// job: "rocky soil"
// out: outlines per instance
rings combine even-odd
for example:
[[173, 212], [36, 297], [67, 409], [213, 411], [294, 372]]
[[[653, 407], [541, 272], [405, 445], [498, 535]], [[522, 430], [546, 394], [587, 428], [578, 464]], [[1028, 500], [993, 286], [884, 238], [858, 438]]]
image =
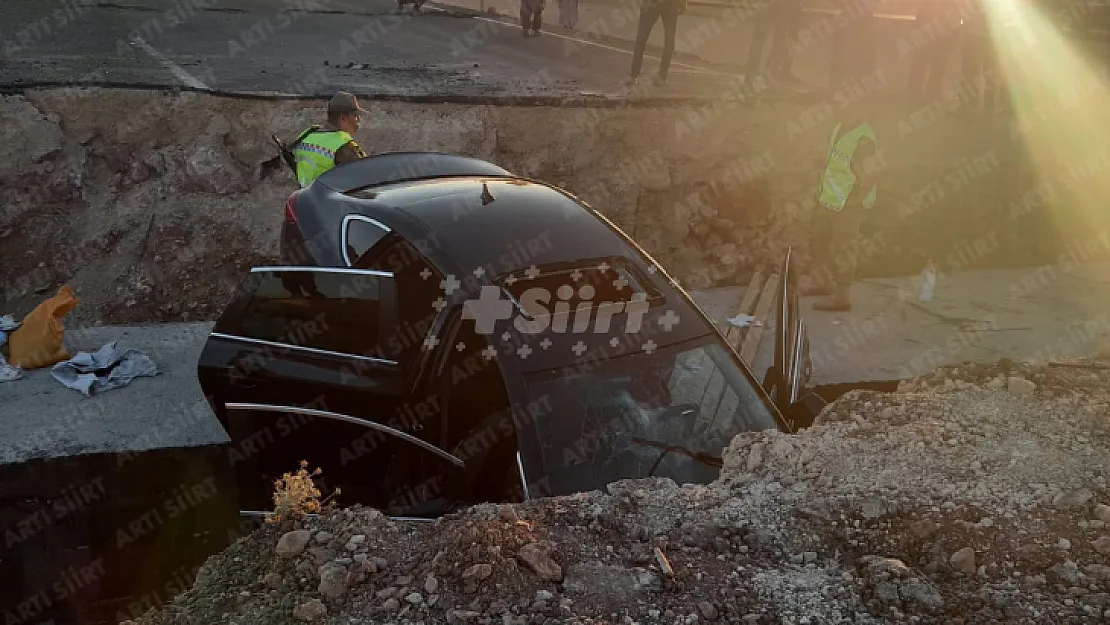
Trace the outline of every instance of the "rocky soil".
[[1085, 360], [1068, 367], [1001, 363], [948, 368], [907, 383], [895, 393], [853, 391], [827, 407], [813, 427], [793, 436], [768, 432], [738, 435], [729, 446], [720, 478], [710, 485], [679, 487], [665, 480], [620, 481], [604, 491], [506, 506], [482, 505], [429, 524], [396, 523], [371, 510], [353, 508], [286, 527], [268, 526], [239, 541], [204, 565], [193, 588], [161, 611], [143, 615], [141, 625], [325, 623], [749, 623], [793, 625], [833, 623], [1087, 623], [1110, 622], [1110, 361]]

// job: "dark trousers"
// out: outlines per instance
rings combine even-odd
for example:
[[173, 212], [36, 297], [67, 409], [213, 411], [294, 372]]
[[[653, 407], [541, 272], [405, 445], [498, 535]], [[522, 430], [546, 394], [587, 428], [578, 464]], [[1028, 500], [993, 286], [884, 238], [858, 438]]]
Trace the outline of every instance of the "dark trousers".
[[778, 0], [775, 4], [762, 10], [753, 22], [752, 40], [749, 51], [745, 76], [753, 76], [759, 74], [764, 66], [762, 62], [764, 50], [767, 46], [768, 39], [771, 39], [771, 49], [766, 66], [770, 74], [779, 75], [789, 72], [790, 58], [789, 45], [800, 27], [801, 15], [801, 7], [800, 0]]
[[856, 80], [875, 71], [876, 63], [874, 44], [873, 18], [865, 16], [853, 16], [850, 22], [838, 27], [834, 38], [831, 62], [831, 85], [839, 89], [846, 81]]
[[634, 79], [639, 76], [642, 68], [643, 57], [648, 39], [657, 21], [662, 19], [665, 33], [664, 47], [659, 68], [659, 75], [666, 78], [674, 51], [678, 18], [680, 14], [678, 5], [670, 3], [658, 2], [652, 5], [641, 8], [631, 70], [631, 75]]
[[952, 51], [957, 42], [954, 37], [942, 37], [914, 52], [911, 57], [909, 65], [909, 92], [911, 97], [917, 99], [925, 101], [935, 101], [940, 97], [943, 84], [943, 80], [948, 61]]
[[813, 215], [812, 228], [812, 236], [810, 244], [814, 267], [819, 281], [834, 286], [848, 289], [855, 277], [858, 258], [858, 244], [864, 209], [858, 201], [852, 201], [839, 212], [832, 211], [818, 204]]
[[540, 30], [542, 23], [542, 8], [538, 10], [531, 10], [527, 3], [522, 2], [520, 12], [520, 20], [522, 27], [525, 31], [531, 30], [536, 31]]
[[[997, 61], [996, 52], [989, 38], [981, 34], [970, 34], [964, 38], [962, 54], [962, 79], [965, 91], [973, 93], [972, 104], [988, 112], [992, 112], [1005, 105], [1010, 96]], [[980, 94], [978, 81], [985, 79], [985, 90]]]

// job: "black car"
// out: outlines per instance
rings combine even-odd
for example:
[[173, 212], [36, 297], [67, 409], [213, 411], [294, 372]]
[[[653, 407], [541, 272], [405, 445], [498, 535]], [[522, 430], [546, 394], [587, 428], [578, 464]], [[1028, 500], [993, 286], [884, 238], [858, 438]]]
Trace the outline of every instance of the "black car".
[[799, 397], [807, 375], [808, 341], [799, 315], [788, 253], [782, 265], [774, 364], [761, 384], [707, 316], [645, 251], [598, 212], [565, 190], [515, 175], [486, 161], [453, 155], [421, 152], [378, 155], [335, 168], [289, 198], [282, 231], [281, 266], [253, 268], [214, 327], [197, 366], [201, 386], [232, 441], [230, 455], [244, 512], [269, 509], [274, 480], [304, 460], [322, 469], [321, 491], [341, 488], [340, 503], [371, 506], [398, 517], [434, 518], [462, 506], [593, 490], [619, 479], [664, 475], [680, 483], [707, 483], [718, 475], [722, 450], [739, 431], [794, 428], [795, 413], [813, 405]]

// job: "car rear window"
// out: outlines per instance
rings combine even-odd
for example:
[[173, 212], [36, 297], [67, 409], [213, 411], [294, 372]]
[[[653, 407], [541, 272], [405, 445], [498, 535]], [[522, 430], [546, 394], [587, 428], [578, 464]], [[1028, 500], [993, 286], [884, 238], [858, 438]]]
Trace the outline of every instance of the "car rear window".
[[596, 303], [629, 301], [634, 294], [643, 294], [648, 301], [660, 295], [646, 280], [640, 280], [626, 267], [602, 262], [595, 265], [538, 269], [501, 281], [502, 285], [511, 295], [519, 300], [531, 289], [541, 289], [553, 298], [569, 302], [572, 310], [579, 301], [586, 299]]

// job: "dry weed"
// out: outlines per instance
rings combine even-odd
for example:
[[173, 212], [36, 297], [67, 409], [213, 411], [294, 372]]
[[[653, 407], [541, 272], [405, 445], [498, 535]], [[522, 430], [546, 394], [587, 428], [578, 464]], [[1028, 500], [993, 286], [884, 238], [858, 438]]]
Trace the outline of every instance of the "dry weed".
[[302, 459], [299, 470], [295, 473], [286, 473], [274, 483], [275, 489], [273, 500], [275, 506], [273, 514], [267, 517], [266, 522], [276, 524], [300, 519], [307, 515], [326, 515], [334, 509], [336, 503], [334, 498], [341, 493], [338, 487], [331, 496], [323, 501], [319, 500], [321, 493], [315, 484], [312, 478], [320, 475], [323, 471], [317, 467], [311, 474], [307, 469], [308, 463]]

